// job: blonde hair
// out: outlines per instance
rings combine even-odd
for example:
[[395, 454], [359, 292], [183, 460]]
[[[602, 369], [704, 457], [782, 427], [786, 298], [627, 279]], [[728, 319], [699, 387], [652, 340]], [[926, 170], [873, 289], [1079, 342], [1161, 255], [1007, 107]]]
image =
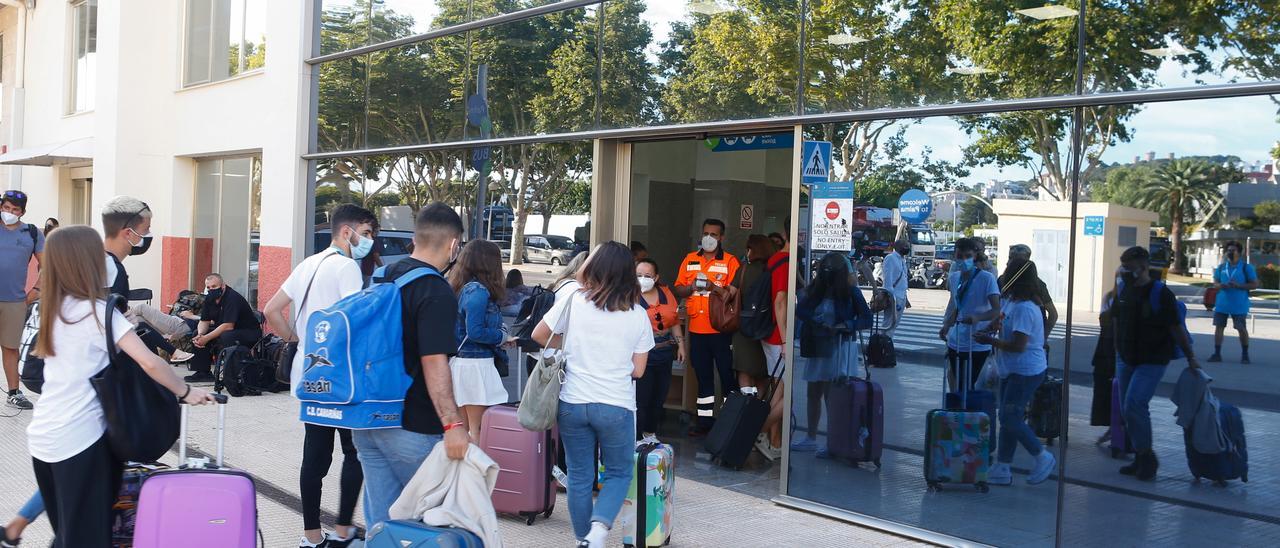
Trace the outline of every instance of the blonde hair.
[[78, 323], [93, 315], [99, 326], [103, 326], [102, 319], [96, 317], [96, 307], [92, 307], [88, 314], [72, 321], [62, 316], [64, 302], [69, 298], [81, 299], [93, 302], [106, 298], [106, 256], [103, 242], [97, 231], [85, 224], [60, 228], [50, 233], [45, 245], [40, 277], [41, 297], [40, 336], [37, 341], [36, 354], [46, 358], [54, 356], [54, 319], [60, 319], [65, 323]]

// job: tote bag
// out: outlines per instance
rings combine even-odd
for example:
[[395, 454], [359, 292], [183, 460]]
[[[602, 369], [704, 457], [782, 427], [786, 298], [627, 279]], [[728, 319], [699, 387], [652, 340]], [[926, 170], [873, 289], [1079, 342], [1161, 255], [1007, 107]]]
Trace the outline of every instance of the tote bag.
[[158, 460], [171, 448], [178, 438], [180, 425], [179, 403], [175, 395], [148, 376], [138, 363], [116, 348], [112, 318], [124, 300], [120, 295], [111, 295], [106, 307], [105, 330], [110, 364], [90, 379], [102, 406], [107, 424], [107, 436], [112, 453], [122, 461], [152, 462]]
[[[559, 396], [564, 380], [566, 362], [563, 350], [567, 332], [568, 323], [573, 306], [573, 297], [569, 296], [565, 308], [556, 324], [563, 327], [559, 347], [548, 349], [553, 351], [549, 354], [543, 352], [539, 354], [538, 362], [531, 372], [518, 409], [517, 417], [522, 427], [532, 432], [545, 431], [555, 426], [559, 403]], [[553, 329], [553, 337], [557, 329]]]

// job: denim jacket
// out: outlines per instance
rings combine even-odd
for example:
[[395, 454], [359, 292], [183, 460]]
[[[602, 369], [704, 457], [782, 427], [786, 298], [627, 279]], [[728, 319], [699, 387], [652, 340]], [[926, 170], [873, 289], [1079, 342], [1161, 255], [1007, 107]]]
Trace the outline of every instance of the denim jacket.
[[458, 300], [459, 312], [455, 332], [457, 339], [461, 344], [457, 356], [461, 358], [486, 358], [494, 356], [496, 347], [505, 340], [505, 329], [498, 304], [491, 299], [489, 291], [479, 281], [470, 281], [462, 288]]

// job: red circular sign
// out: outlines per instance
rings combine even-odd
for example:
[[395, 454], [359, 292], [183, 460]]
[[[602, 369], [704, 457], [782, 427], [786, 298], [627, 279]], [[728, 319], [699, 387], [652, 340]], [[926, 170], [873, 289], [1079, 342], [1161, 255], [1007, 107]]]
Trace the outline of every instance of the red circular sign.
[[831, 220], [834, 220], [838, 218], [840, 214], [840, 208], [838, 203], [831, 201], [826, 206], [825, 210], [827, 218]]

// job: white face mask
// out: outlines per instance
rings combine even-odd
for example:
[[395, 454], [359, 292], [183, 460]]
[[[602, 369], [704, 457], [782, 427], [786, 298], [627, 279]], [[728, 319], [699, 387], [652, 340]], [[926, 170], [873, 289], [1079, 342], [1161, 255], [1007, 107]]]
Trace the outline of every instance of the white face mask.
[[718, 241], [715, 237], [708, 235], [703, 235], [701, 242], [701, 249], [706, 252], [711, 252], [716, 250], [718, 246]]
[[10, 225], [15, 224], [20, 220], [20, 216], [6, 211], [4, 212], [0, 212], [0, 217], [6, 225]]
[[656, 283], [654, 279], [641, 276], [637, 277], [642, 292], [647, 292], [653, 289]]

